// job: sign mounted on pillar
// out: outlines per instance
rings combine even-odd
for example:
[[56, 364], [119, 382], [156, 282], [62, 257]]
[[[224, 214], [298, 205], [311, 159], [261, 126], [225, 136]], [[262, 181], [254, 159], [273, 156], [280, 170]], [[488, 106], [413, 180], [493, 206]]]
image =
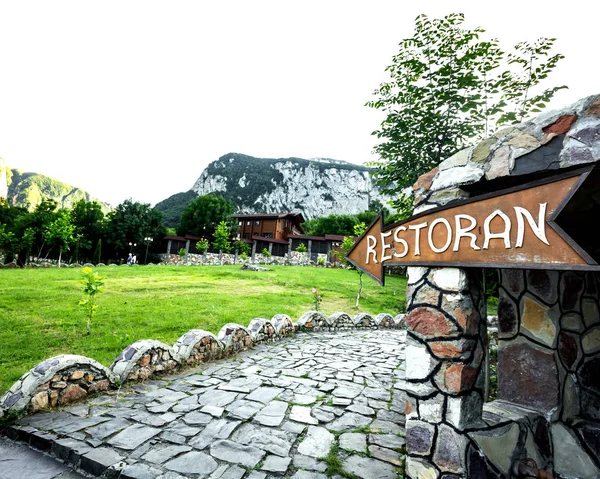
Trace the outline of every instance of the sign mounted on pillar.
[[[396, 265], [481, 267], [500, 268], [600, 270], [598, 263], [556, 222], [557, 218], [567, 207], [592, 170], [585, 168], [521, 186], [488, 194], [429, 210], [397, 223], [385, 227], [381, 214], [367, 229], [346, 256], [349, 261], [381, 284], [384, 285], [384, 266]], [[588, 218], [590, 228], [595, 228], [594, 218]]]

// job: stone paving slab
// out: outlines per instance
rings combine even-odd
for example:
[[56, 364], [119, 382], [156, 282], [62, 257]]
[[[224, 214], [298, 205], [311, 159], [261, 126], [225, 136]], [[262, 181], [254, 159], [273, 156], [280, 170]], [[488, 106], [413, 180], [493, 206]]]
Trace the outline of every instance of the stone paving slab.
[[14, 442], [0, 437], [0, 479], [83, 479], [83, 476], [73, 471], [73, 468], [59, 462], [52, 458], [30, 448], [23, 444]]
[[334, 455], [345, 471], [362, 479], [398, 477], [404, 462], [404, 392], [397, 387], [404, 378], [404, 360], [405, 330], [365, 330], [328, 333], [300, 333], [281, 341], [259, 345], [235, 357], [210, 363], [183, 373], [141, 383], [91, 399], [86, 403], [23, 418], [6, 431], [10, 437], [34, 444], [64, 462], [52, 461], [47, 471], [57, 471], [55, 475], [22, 477], [58, 478], [74, 467], [88, 475], [126, 479], [158, 478], [263, 479], [279, 477], [312, 478], [328, 477], [328, 467]]

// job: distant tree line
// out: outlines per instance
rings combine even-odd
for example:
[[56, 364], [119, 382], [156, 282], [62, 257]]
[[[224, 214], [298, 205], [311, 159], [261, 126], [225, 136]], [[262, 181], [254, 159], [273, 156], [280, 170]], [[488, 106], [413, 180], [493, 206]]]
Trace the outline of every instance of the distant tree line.
[[99, 203], [80, 200], [69, 209], [59, 209], [55, 200], [45, 199], [31, 211], [17, 206], [11, 206], [6, 198], [0, 198], [0, 252], [4, 252], [4, 263], [12, 262], [16, 257], [21, 265], [25, 265], [30, 257], [38, 259], [52, 259], [71, 262], [119, 262], [127, 258], [129, 252], [144, 258], [147, 244], [150, 250], [149, 259], [154, 259], [152, 246], [158, 247], [167, 230], [162, 224], [162, 214], [147, 204], [126, 200], [105, 216]]
[[376, 219], [380, 212], [383, 212], [384, 221], [386, 225], [403, 219], [407, 216], [402, 212], [392, 214], [380, 201], [376, 200], [369, 203], [368, 210], [354, 215], [343, 215], [334, 214], [309, 220], [303, 223], [303, 228], [306, 235], [318, 236], [333, 235], [340, 235], [352, 237], [355, 233], [356, 227], [360, 227], [361, 224], [368, 226]]

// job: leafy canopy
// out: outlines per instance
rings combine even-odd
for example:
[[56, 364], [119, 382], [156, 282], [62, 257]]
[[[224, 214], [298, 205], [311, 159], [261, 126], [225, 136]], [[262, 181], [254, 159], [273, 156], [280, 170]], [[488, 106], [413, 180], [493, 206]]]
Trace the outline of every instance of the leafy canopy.
[[374, 148], [380, 159], [369, 165], [375, 168], [375, 179], [385, 193], [397, 193], [404, 187], [412, 185], [420, 175], [429, 171], [451, 155], [487, 136], [491, 128], [523, 121], [530, 113], [539, 113], [562, 86], [539, 89], [539, 83], [546, 79], [563, 55], [551, 53], [555, 38], [540, 38], [535, 43], [523, 42], [518, 44], [508, 53], [504, 52], [496, 39], [486, 40], [480, 39], [486, 30], [480, 28], [468, 29], [463, 27], [464, 18], [463, 14], [450, 14], [440, 19], [431, 19], [425, 15], [416, 17], [414, 36], [400, 41], [399, 50], [386, 70], [391, 78], [374, 91], [376, 99], [368, 102], [367, 106], [380, 110], [386, 115], [379, 129], [371, 133], [381, 140]]
[[181, 215], [181, 219], [177, 231], [177, 235], [213, 236], [220, 222], [225, 222], [231, 234], [233, 233], [235, 224], [231, 217], [235, 209], [231, 202], [221, 197], [214, 194], [210, 194], [197, 197], [187, 205]]
[[107, 215], [108, 221], [106, 227], [105, 237], [112, 250], [120, 257], [126, 256], [130, 249], [129, 243], [135, 243], [140, 247], [144, 243], [144, 238], [149, 237], [153, 238], [154, 242], [158, 244], [164, 235], [164, 227], [162, 224], [162, 214], [157, 210], [144, 203], [134, 202], [129, 199], [120, 204], [111, 212]]

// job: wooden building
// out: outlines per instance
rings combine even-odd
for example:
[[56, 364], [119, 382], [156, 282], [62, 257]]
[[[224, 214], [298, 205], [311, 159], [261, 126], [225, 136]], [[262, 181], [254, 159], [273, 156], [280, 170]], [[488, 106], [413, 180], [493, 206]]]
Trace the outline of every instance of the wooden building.
[[262, 238], [287, 241], [289, 235], [298, 235], [304, 233], [301, 225], [304, 221], [303, 215], [297, 213], [286, 213], [282, 214], [236, 214], [231, 217], [238, 221], [238, 240], [245, 240], [251, 242], [257, 237]]

